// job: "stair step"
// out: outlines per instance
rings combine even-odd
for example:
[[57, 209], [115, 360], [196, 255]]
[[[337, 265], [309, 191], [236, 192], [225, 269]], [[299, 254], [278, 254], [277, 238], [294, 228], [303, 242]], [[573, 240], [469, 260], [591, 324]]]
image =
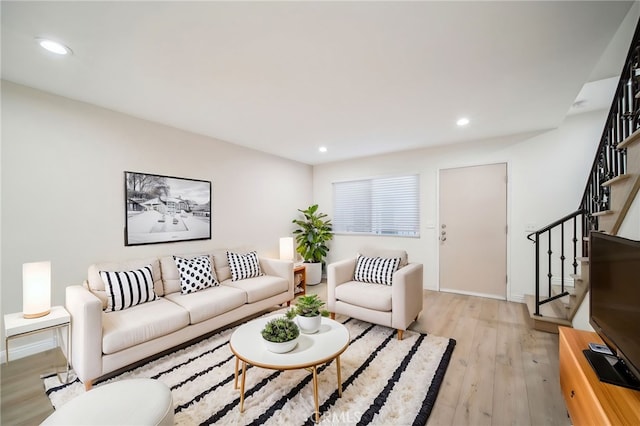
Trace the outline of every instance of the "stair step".
[[640, 139], [640, 129], [635, 131], [631, 134], [631, 135], [617, 145], [616, 148], [619, 149], [627, 148], [627, 147], [635, 142]]
[[[552, 294], [555, 295], [562, 293], [562, 289], [561, 285], [552, 285]], [[565, 291], [570, 294], [568, 295], [570, 296], [575, 296], [576, 291], [574, 287], [565, 285], [564, 290]]]
[[[555, 302], [560, 302], [563, 309], [568, 310], [572, 308], [573, 304], [575, 304], [576, 296], [576, 291], [575, 287], [565, 285], [564, 290], [568, 295], [562, 297], [553, 302], [549, 302], [551, 304]], [[552, 295], [556, 296], [562, 293], [562, 287], [559, 285], [552, 285], [551, 291]], [[558, 308], [554, 307], [557, 312]], [[568, 313], [567, 316], [568, 319]]]
[[603, 210], [605, 211], [601, 211], [592, 213], [592, 216], [596, 216], [598, 217], [602, 216], [606, 216], [614, 214], [614, 211], [610, 210]]
[[623, 181], [632, 177], [632, 175], [628, 174], [622, 174], [602, 183], [601, 184], [602, 187], [610, 186], [618, 182], [619, 182]]
[[580, 262], [587, 263], [589, 262], [589, 257], [576, 257], [576, 260]]
[[572, 327], [571, 321], [567, 319], [565, 312], [564, 317], [560, 314], [551, 306], [552, 302], [545, 304], [540, 307], [540, 312], [541, 316], [535, 316], [535, 297], [532, 295], [525, 295], [525, 300], [530, 316], [532, 327], [537, 330], [553, 333], [558, 333], [558, 326]]

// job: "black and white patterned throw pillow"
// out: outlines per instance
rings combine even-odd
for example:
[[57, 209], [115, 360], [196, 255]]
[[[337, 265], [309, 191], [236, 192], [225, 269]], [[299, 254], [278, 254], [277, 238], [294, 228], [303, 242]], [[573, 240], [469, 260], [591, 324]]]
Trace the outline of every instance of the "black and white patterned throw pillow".
[[236, 281], [248, 278], [257, 277], [263, 275], [260, 268], [258, 257], [256, 251], [251, 252], [246, 254], [242, 254], [227, 252], [228, 261], [232, 277], [232, 281]]
[[379, 284], [392, 285], [392, 280], [394, 272], [397, 270], [401, 259], [399, 258], [382, 258], [378, 257], [374, 258], [358, 255], [356, 267], [353, 280], [362, 282]]
[[186, 294], [193, 293], [219, 284], [213, 272], [211, 262], [209, 256], [204, 255], [188, 259], [182, 258], [177, 256], [173, 256], [180, 276], [181, 288], [181, 293]]
[[105, 289], [107, 297], [107, 305], [106, 312], [118, 311], [123, 310], [136, 305], [156, 300], [157, 296], [154, 290], [154, 283], [151, 264], [134, 271], [100, 271], [99, 273], [105, 285]]

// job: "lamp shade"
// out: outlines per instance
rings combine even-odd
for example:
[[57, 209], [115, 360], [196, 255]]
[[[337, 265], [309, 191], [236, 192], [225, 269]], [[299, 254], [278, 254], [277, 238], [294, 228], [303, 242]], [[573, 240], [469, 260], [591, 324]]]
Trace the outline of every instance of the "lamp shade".
[[50, 311], [51, 305], [51, 263], [47, 261], [23, 264], [23, 318], [36, 318], [47, 315]]
[[281, 237], [280, 240], [280, 260], [294, 260], [295, 255], [294, 244], [294, 239], [291, 237]]

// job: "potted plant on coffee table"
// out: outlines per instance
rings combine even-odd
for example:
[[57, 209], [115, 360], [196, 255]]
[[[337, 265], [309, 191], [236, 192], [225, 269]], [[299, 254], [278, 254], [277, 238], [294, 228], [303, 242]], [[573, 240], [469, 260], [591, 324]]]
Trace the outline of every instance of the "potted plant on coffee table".
[[261, 331], [262, 338], [265, 345], [268, 350], [275, 353], [285, 353], [294, 349], [297, 343], [300, 331], [295, 322], [285, 316], [274, 318], [267, 322]]
[[290, 309], [286, 313], [287, 318], [296, 320], [301, 332], [307, 334], [312, 334], [317, 332], [321, 325], [321, 317], [325, 317], [329, 316], [329, 311], [321, 308], [326, 304], [317, 295], [313, 294], [313, 295], [300, 296], [297, 300], [296, 304]]
[[291, 222], [299, 227], [293, 231], [297, 245], [297, 252], [303, 257], [306, 268], [306, 285], [314, 285], [320, 283], [322, 275], [322, 263], [329, 250], [326, 243], [333, 238], [331, 220], [325, 219], [328, 215], [318, 212], [318, 205], [316, 204], [304, 210], [298, 209], [304, 216], [304, 219], [295, 219]]

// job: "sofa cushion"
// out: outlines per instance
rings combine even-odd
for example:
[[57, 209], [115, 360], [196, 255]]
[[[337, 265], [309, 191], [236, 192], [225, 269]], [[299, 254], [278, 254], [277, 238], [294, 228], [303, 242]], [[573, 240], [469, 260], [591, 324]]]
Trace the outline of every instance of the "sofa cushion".
[[280, 277], [265, 275], [263, 276], [236, 281], [228, 280], [221, 283], [221, 287], [231, 287], [242, 290], [247, 294], [247, 303], [253, 303], [287, 291], [289, 287], [288, 281]]
[[208, 319], [232, 310], [246, 303], [247, 299], [247, 294], [242, 290], [225, 286], [215, 286], [198, 292], [189, 294], [173, 293], [165, 296], [165, 298], [187, 310], [190, 316], [189, 320], [191, 324], [199, 323]]
[[184, 308], [162, 298], [155, 301], [139, 305], [120, 311], [103, 313], [102, 348], [103, 353], [110, 354], [117, 352], [171, 333], [185, 327], [189, 324], [189, 314]]
[[400, 262], [400, 258], [385, 258], [375, 257], [375, 258], [358, 255], [354, 275], [354, 281], [357, 281], [369, 283], [391, 285], [392, 281], [393, 275], [398, 268]]
[[103, 302], [103, 309], [107, 308], [107, 296], [105, 290], [105, 285], [100, 275], [100, 271], [127, 271], [139, 269], [150, 264], [152, 268], [152, 273], [154, 281], [154, 291], [159, 296], [165, 295], [162, 280], [162, 275], [158, 258], [150, 258], [126, 261], [118, 262], [106, 262], [94, 264], [88, 267], [87, 287]]
[[256, 250], [245, 254], [241, 254], [227, 251], [227, 255], [232, 281], [236, 281], [251, 278], [258, 277], [262, 275]]
[[384, 249], [375, 248], [369, 247], [360, 249], [359, 254], [368, 257], [395, 258], [399, 257], [401, 259], [398, 268], [402, 268], [408, 264], [408, 256], [406, 250]]
[[346, 283], [336, 286], [335, 291], [335, 295], [336, 299], [350, 304], [378, 311], [389, 312], [392, 310], [392, 287], [385, 285], [351, 281]]
[[187, 259], [173, 255], [173, 257], [180, 276], [181, 290], [182, 295], [196, 292], [219, 284], [214, 275], [210, 257], [205, 255]]
[[157, 296], [154, 291], [152, 269], [151, 264], [134, 271], [100, 271], [100, 275], [105, 285], [105, 289], [107, 297], [107, 305], [106, 312], [122, 310], [144, 303], [156, 300]]

